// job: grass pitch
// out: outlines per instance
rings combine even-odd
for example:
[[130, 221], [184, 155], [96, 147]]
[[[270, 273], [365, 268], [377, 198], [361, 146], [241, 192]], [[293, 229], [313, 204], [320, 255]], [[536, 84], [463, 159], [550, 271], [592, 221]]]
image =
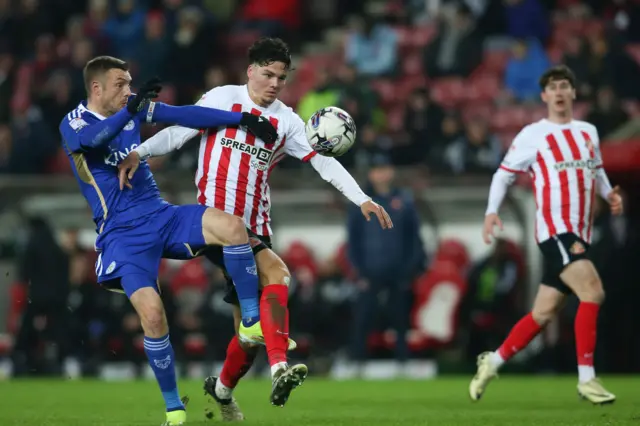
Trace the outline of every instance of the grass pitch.
[[[575, 377], [544, 377], [522, 376], [503, 377], [493, 383], [481, 402], [471, 403], [467, 395], [468, 378], [445, 378], [428, 381], [358, 381], [336, 382], [310, 377], [302, 388], [295, 390], [285, 408], [271, 407], [268, 401], [270, 382], [247, 379], [237, 388], [236, 395], [247, 419], [245, 423], [266, 426], [329, 426], [488, 425], [545, 425], [640, 425], [640, 378], [605, 377], [605, 385], [619, 397], [616, 403], [608, 406], [594, 406], [578, 399], [575, 388]], [[0, 426], [159, 426], [164, 420], [162, 399], [154, 382], [147, 381], [125, 382], [19, 380], [0, 383]], [[181, 381], [181, 392], [190, 396], [188, 425], [211, 426], [221, 422], [216, 409], [212, 421], [205, 418], [205, 408], [212, 407], [203, 394], [201, 382]]]

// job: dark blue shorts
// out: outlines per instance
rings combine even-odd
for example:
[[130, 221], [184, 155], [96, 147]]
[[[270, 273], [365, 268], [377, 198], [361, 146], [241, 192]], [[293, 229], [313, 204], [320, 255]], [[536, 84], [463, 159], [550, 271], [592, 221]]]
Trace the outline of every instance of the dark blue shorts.
[[[156, 285], [161, 258], [182, 259], [192, 259], [206, 246], [203, 234], [202, 219], [207, 207], [199, 205], [178, 206], [167, 204], [167, 206], [153, 215], [107, 231], [100, 235], [96, 243], [96, 249], [99, 253], [96, 265], [96, 273], [100, 284], [111, 290], [122, 290], [129, 296], [139, 288]], [[132, 288], [124, 288], [120, 278], [127, 275], [145, 276], [145, 280], [137, 280], [134, 285], [128, 279], [126, 286]]]

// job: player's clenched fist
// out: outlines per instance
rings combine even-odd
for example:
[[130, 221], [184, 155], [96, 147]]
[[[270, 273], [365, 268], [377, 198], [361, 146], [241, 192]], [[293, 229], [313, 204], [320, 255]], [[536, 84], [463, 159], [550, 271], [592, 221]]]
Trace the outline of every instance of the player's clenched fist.
[[137, 170], [139, 166], [140, 162], [140, 156], [136, 151], [132, 151], [118, 166], [119, 172], [119, 182], [120, 190], [123, 190], [125, 186], [130, 189], [132, 188], [130, 181]]
[[144, 83], [136, 94], [130, 97], [127, 106], [129, 113], [136, 114], [143, 110], [147, 102], [148, 101], [157, 97], [162, 89], [161, 81], [158, 77], [154, 77]]
[[503, 228], [503, 225], [501, 220], [496, 213], [492, 213], [485, 216], [484, 224], [483, 229], [483, 239], [486, 244], [491, 244], [491, 237], [495, 238], [494, 230], [497, 225], [502, 232]]
[[240, 125], [245, 127], [257, 137], [267, 143], [274, 143], [277, 139], [278, 135], [276, 130], [269, 120], [266, 117], [254, 115], [243, 111], [242, 118], [240, 121]]

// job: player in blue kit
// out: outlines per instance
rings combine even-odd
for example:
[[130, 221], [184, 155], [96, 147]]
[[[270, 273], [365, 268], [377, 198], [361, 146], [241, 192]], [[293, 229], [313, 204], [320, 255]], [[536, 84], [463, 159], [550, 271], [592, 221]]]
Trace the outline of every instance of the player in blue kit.
[[83, 194], [91, 207], [97, 232], [96, 250], [100, 253], [95, 267], [99, 283], [106, 288], [125, 292], [140, 317], [145, 337], [144, 348], [164, 398], [166, 406], [166, 426], [183, 425], [186, 420], [186, 411], [178, 393], [174, 363], [174, 353], [170, 342], [168, 325], [156, 281], [161, 257], [188, 259], [198, 255], [200, 250], [209, 245], [223, 245], [225, 265], [231, 274], [241, 300], [242, 318], [240, 332], [250, 339], [262, 335], [259, 321], [258, 280], [255, 261], [242, 218], [200, 205], [173, 206], [162, 199], [148, 165], [142, 164], [126, 189], [120, 188], [117, 165], [140, 143], [140, 124], [147, 122], [174, 123], [197, 129], [229, 125], [244, 126], [259, 138], [272, 143], [278, 135], [269, 121], [253, 115], [193, 106], [176, 107], [150, 101], [162, 90], [157, 78], [145, 83], [134, 96], [130, 91], [131, 78], [125, 61], [103, 55], [88, 62], [84, 70], [84, 81], [88, 97], [79, 106], [64, 117], [60, 125], [63, 146], [69, 158]]

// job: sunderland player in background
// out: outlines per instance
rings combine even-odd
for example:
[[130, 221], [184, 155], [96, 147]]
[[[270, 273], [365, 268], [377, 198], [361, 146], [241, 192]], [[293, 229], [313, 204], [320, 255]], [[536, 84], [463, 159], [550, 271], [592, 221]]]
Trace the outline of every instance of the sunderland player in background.
[[[392, 228], [388, 213], [363, 192], [350, 174], [333, 158], [316, 155], [307, 140], [303, 121], [292, 109], [276, 99], [285, 85], [291, 62], [288, 46], [280, 39], [262, 38], [249, 49], [248, 84], [239, 86], [223, 86], [212, 89], [201, 98], [199, 105], [268, 117], [279, 134], [275, 143], [258, 139], [233, 125], [205, 131], [201, 136], [198, 171], [195, 179], [200, 204], [214, 207], [243, 218], [250, 232], [262, 289], [260, 308], [264, 340], [248, 341], [234, 337], [228, 346], [227, 357], [219, 377], [208, 377], [204, 387], [218, 403], [224, 420], [236, 420], [244, 418], [232, 396], [233, 389], [252, 364], [256, 353], [256, 344], [265, 343], [273, 379], [271, 403], [278, 406], [284, 405], [292, 389], [301, 384], [307, 374], [307, 367], [301, 364], [289, 367], [287, 363], [288, 312], [287, 308], [290, 274], [284, 262], [271, 250], [270, 199], [268, 177], [278, 162], [288, 155], [310, 163], [324, 180], [328, 181], [359, 207], [368, 221], [374, 213], [383, 228]], [[121, 185], [133, 176], [140, 159], [163, 155], [181, 147], [189, 140], [198, 135], [197, 131], [181, 127], [168, 127], [135, 149], [121, 165]], [[237, 297], [230, 280], [227, 301], [237, 305]], [[211, 252], [208, 256], [214, 263], [225, 268], [219, 253]], [[235, 309], [236, 324], [240, 313]]]
[[500, 367], [528, 344], [558, 313], [570, 293], [574, 293], [580, 301], [575, 320], [575, 333], [579, 379], [577, 389], [580, 396], [595, 404], [612, 403], [616, 396], [605, 389], [595, 374], [593, 361], [596, 344], [596, 329], [599, 308], [604, 299], [603, 286], [597, 271], [587, 256], [591, 239], [594, 203], [596, 194], [608, 201], [612, 214], [622, 214], [622, 200], [617, 187], [612, 189], [603, 167], [597, 130], [592, 124], [573, 119], [572, 105], [575, 98], [576, 81], [573, 72], [565, 66], [556, 66], [544, 73], [540, 80], [541, 96], [548, 108], [548, 117], [524, 127], [515, 138], [511, 147], [492, 181], [482, 236], [488, 245], [495, 226], [502, 228], [498, 210], [509, 186], [517, 173], [529, 173], [533, 179], [533, 191], [537, 206], [535, 230], [536, 239], [544, 257], [544, 274], [531, 312], [520, 320], [497, 350], [479, 355], [477, 373], [471, 382], [469, 390], [472, 400], [479, 400]]
[[255, 262], [243, 221], [228, 213], [201, 205], [173, 206], [162, 199], [148, 165], [144, 163], [127, 191], [120, 191], [117, 164], [140, 144], [140, 125], [145, 122], [169, 122], [196, 128], [216, 127], [222, 125], [243, 125], [265, 140], [274, 141], [278, 134], [269, 122], [250, 115], [195, 106], [175, 107], [150, 101], [161, 89], [157, 78], [145, 83], [133, 97], [130, 89], [131, 79], [127, 64], [116, 58], [103, 56], [92, 59], [84, 68], [84, 81], [88, 98], [63, 118], [60, 127], [62, 142], [84, 195], [92, 209], [97, 231], [96, 249], [99, 253], [96, 269], [99, 283], [106, 288], [124, 291], [139, 315], [144, 333], [144, 348], [166, 403], [166, 425], [182, 425], [186, 420], [185, 407], [178, 394], [174, 364], [174, 353], [170, 343], [165, 313], [156, 282], [161, 256], [190, 259], [208, 244], [221, 245], [225, 263], [238, 289], [243, 305], [240, 333], [251, 339], [260, 326], [258, 304], [258, 281]]

